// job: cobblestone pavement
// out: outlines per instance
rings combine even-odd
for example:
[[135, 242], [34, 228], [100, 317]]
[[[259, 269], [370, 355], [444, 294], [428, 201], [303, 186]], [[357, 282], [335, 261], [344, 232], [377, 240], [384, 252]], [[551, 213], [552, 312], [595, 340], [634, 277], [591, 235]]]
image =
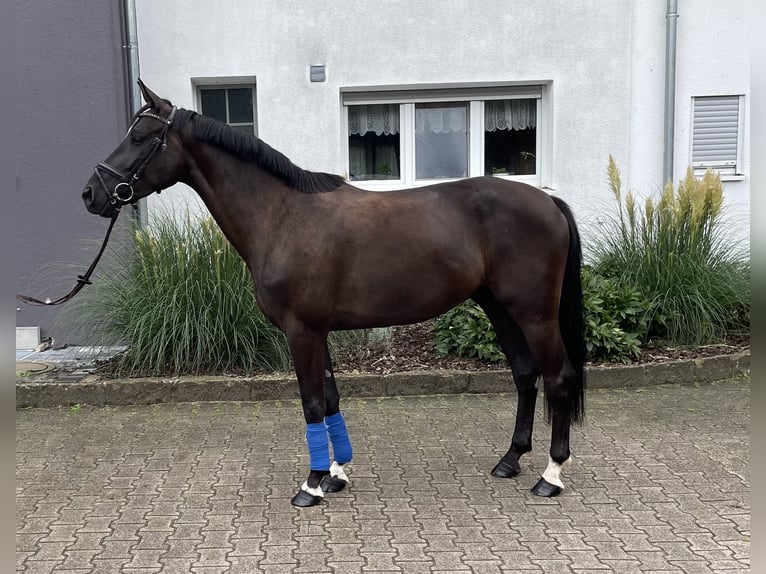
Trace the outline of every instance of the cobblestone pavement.
[[539, 499], [528, 492], [546, 466], [549, 428], [538, 409], [535, 450], [522, 460], [523, 473], [514, 480], [493, 479], [488, 473], [511, 440], [515, 394], [455, 395], [345, 400], [344, 409], [355, 450], [350, 487], [311, 509], [294, 509], [288, 501], [308, 472], [302, 420], [298, 401], [246, 403], [183, 403], [150, 406], [17, 410], [16, 569], [28, 573], [219, 573], [494, 572], [603, 574], [749, 572], [750, 541], [749, 464], [749, 379], [693, 386], [666, 385], [642, 389], [595, 390], [589, 393], [587, 423], [573, 430], [573, 464], [564, 470], [565, 492], [555, 499]]

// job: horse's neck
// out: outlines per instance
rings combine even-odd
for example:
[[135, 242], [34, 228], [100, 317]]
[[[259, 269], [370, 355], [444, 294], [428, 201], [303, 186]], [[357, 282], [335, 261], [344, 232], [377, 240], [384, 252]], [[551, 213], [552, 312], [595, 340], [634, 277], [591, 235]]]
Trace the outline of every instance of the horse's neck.
[[292, 195], [284, 183], [255, 164], [245, 162], [207, 145], [200, 144], [191, 147], [188, 162], [188, 184], [197, 192], [228, 239], [246, 260], [255, 255], [254, 250], [265, 242], [261, 239], [270, 235], [269, 223], [272, 219], [271, 214], [277, 205], [283, 207]]

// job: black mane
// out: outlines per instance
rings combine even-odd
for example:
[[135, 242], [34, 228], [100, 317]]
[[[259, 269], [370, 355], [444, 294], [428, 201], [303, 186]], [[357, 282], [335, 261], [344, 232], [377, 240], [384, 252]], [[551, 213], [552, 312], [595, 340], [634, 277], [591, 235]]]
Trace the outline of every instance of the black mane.
[[253, 135], [232, 128], [227, 124], [185, 109], [178, 109], [174, 120], [182, 125], [189, 124], [193, 138], [226, 151], [242, 160], [255, 163], [299, 191], [307, 193], [326, 192], [334, 190], [345, 182], [341, 176], [327, 173], [304, 170], [296, 165], [283, 154]]

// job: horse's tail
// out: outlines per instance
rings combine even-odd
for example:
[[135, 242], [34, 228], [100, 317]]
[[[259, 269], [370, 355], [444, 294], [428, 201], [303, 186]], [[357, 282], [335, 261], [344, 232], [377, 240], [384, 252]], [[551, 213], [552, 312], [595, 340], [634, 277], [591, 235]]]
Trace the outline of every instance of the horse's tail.
[[583, 299], [581, 277], [582, 252], [579, 234], [573, 215], [568, 205], [561, 199], [551, 195], [554, 202], [564, 215], [568, 221], [570, 239], [558, 315], [561, 335], [570, 362], [575, 372], [574, 388], [570, 389], [572, 420], [576, 422], [583, 420], [585, 409], [584, 398], [585, 390], [585, 378], [584, 367], [586, 356], [586, 352]]

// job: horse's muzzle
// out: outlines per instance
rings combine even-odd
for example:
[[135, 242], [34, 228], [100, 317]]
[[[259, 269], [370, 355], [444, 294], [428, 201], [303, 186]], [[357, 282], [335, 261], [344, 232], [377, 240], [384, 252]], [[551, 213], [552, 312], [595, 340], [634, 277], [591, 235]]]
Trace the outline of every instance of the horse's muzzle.
[[87, 210], [92, 213], [96, 214], [100, 213], [98, 207], [94, 205], [93, 200], [93, 191], [90, 186], [86, 186], [82, 193], [82, 199], [84, 203]]
[[81, 195], [86, 208], [90, 213], [99, 215], [103, 217], [111, 217], [113, 212], [108, 201], [104, 201], [100, 203], [96, 200], [93, 188], [88, 184], [84, 189]]

